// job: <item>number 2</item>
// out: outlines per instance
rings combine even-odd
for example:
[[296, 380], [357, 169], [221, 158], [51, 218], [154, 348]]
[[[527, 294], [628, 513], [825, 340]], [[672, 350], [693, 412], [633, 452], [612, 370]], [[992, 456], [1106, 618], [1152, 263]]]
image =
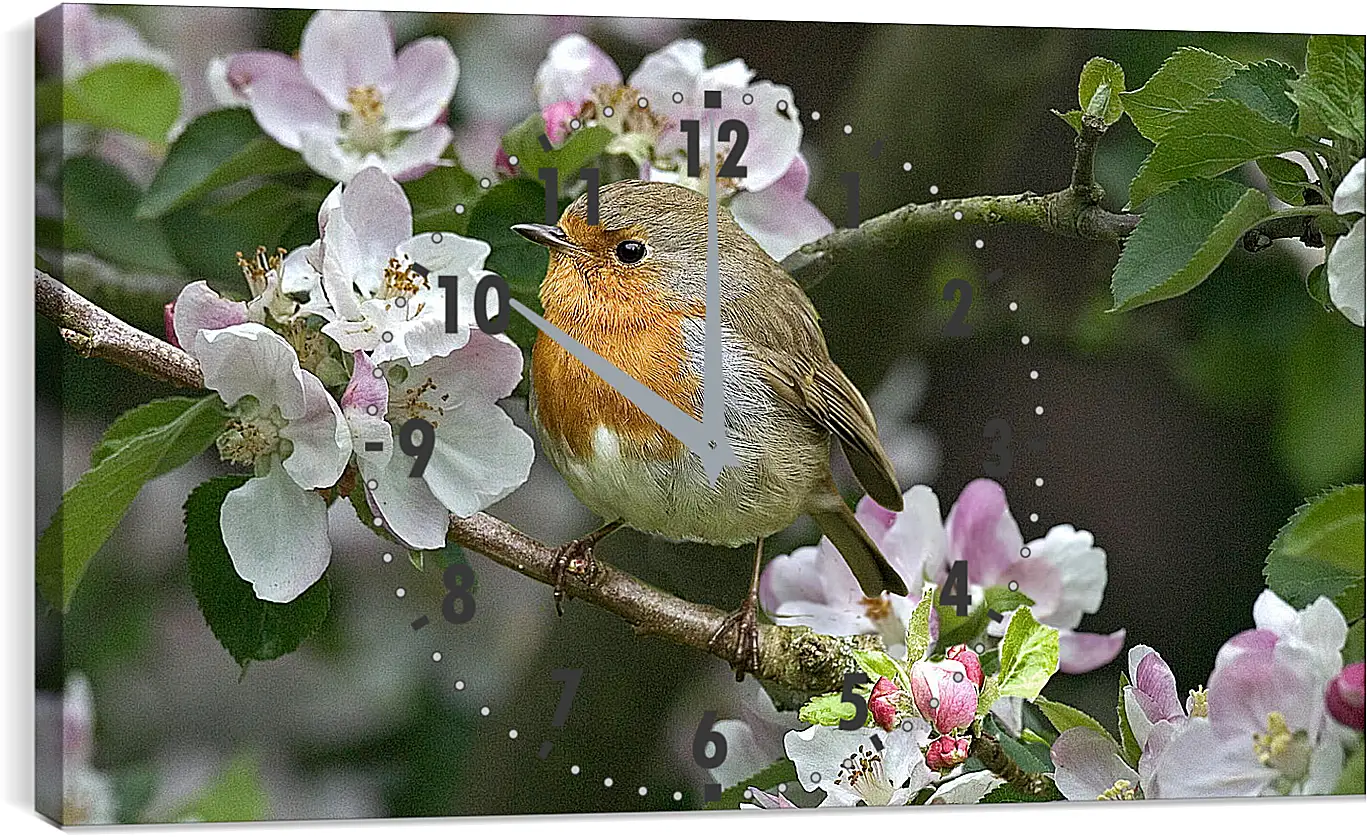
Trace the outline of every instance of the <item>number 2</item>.
[[945, 328], [945, 335], [951, 337], [966, 337], [972, 334], [972, 326], [965, 320], [972, 306], [972, 285], [965, 279], [951, 279], [944, 287], [942, 297], [946, 301], [957, 300], [957, 304]]

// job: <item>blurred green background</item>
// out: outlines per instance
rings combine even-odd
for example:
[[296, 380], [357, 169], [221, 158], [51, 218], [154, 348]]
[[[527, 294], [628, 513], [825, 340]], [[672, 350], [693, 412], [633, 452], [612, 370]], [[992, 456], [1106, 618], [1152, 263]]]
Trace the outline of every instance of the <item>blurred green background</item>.
[[[1301, 278], [1321, 254], [1291, 242], [1255, 256], [1239, 252], [1191, 294], [1123, 315], [1105, 315], [1117, 247], [1021, 229], [966, 227], [840, 265], [812, 294], [834, 357], [872, 400], [905, 482], [929, 482], [946, 511], [989, 454], [984, 423], [1004, 417], [1016, 438], [1014, 466], [1003, 482], [1027, 540], [1064, 521], [1091, 531], [1108, 555], [1109, 582], [1102, 611], [1083, 620], [1084, 631], [1129, 630], [1128, 642], [1156, 646], [1173, 667], [1181, 691], [1201, 685], [1222, 642], [1249, 625], [1267, 548], [1280, 525], [1307, 495], [1363, 477], [1364, 333], [1310, 299]], [[91, 568], [66, 618], [39, 616], [38, 687], [55, 690], [73, 668], [91, 677], [98, 721], [96, 764], [116, 778], [123, 817], [152, 817], [209, 780], [235, 755], [256, 760], [274, 818], [639, 810], [697, 807], [704, 775], [692, 762], [690, 740], [704, 709], [734, 715], [750, 694], [717, 659], [634, 634], [620, 621], [573, 601], [557, 620], [548, 590], [475, 555], [478, 613], [470, 624], [411, 630], [410, 620], [440, 610], [440, 576], [378, 558], [385, 548], [343, 508], [334, 514], [333, 609], [323, 634], [288, 657], [239, 671], [198, 616], [186, 577], [180, 507], [189, 489], [220, 468], [207, 457], [150, 485]], [[799, 108], [822, 116], [805, 122], [812, 199], [836, 222], [846, 215], [841, 171], [860, 171], [864, 216], [931, 198], [1060, 189], [1071, 168], [1073, 131], [1049, 111], [1075, 102], [1078, 69], [1095, 54], [1119, 61], [1133, 90], [1178, 46], [1197, 45], [1237, 59], [1303, 63], [1305, 36], [731, 21], [642, 21], [396, 14], [398, 41], [430, 33], [450, 36], [463, 68], [451, 121], [459, 134], [482, 120], [512, 125], [531, 111], [530, 79], [551, 40], [566, 31], [585, 31], [629, 73], [642, 56], [675, 37], [701, 38], [713, 63], [739, 56], [762, 77], [791, 86]], [[188, 278], [211, 277], [222, 288], [240, 282], [232, 251], [307, 243], [317, 231], [258, 212], [210, 226], [190, 213], [167, 236], [181, 271], [155, 269], [112, 286], [86, 265], [66, 262], [67, 279], [137, 325], [161, 334], [161, 307]], [[109, 364], [76, 357], [45, 320], [37, 323], [39, 459], [75, 481], [102, 429], [121, 411], [167, 391]], [[252, 45], [293, 51], [309, 11], [119, 9], [173, 57], [203, 110], [203, 60]], [[604, 544], [600, 557], [688, 599], [733, 608], [747, 585], [747, 553], [665, 543], [629, 532]], [[492, 511], [540, 539], [557, 544], [595, 524], [540, 458], [530, 483]], [[1124, 120], [1104, 138], [1096, 168], [1114, 209], [1150, 145]], [[1113, 724], [1119, 661], [1087, 676], [1057, 676], [1045, 693]], [[974, 284], [971, 337], [945, 338], [944, 283], [958, 277]], [[582, 667], [583, 679], [565, 729], [550, 726], [561, 687], [551, 670]], [[771, 555], [816, 539], [806, 520], [771, 542]], [[44, 527], [60, 495], [55, 484], [39, 490], [38, 527]], [[40, 141], [39, 178], [54, 174]], [[555, 747], [544, 762], [535, 753], [547, 738]], [[525, 427], [525, 403], [507, 407]]]

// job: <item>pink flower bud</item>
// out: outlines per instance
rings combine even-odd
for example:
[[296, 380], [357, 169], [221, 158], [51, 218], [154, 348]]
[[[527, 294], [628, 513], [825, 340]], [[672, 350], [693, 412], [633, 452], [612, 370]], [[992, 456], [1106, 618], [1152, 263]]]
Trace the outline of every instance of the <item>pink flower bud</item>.
[[978, 688], [968, 676], [964, 664], [958, 661], [947, 660], [940, 662], [919, 661], [913, 665], [911, 675], [911, 687], [914, 703], [921, 715], [941, 733], [946, 733], [969, 726], [976, 716], [978, 701]]
[[984, 682], [984, 676], [981, 664], [977, 654], [972, 651], [964, 644], [958, 644], [948, 649], [945, 654], [947, 659], [956, 661], [963, 664], [967, 677], [980, 689]]
[[926, 754], [926, 763], [931, 769], [943, 771], [954, 767], [962, 763], [967, 759], [970, 745], [970, 740], [966, 738], [957, 738], [950, 736], [941, 736], [931, 742]]
[[885, 677], [880, 677], [873, 687], [868, 702], [869, 709], [876, 723], [888, 732], [892, 731], [896, 723], [897, 710], [894, 700], [902, 694], [893, 681]]
[[510, 156], [501, 145], [496, 151], [494, 165], [494, 169], [497, 174], [513, 178], [516, 174], [516, 168], [511, 161]]
[[553, 145], [558, 145], [571, 134], [570, 121], [579, 115], [581, 108], [581, 103], [570, 101], [560, 101], [552, 104], [543, 109], [542, 114], [546, 129], [547, 137]]
[[176, 302], [174, 299], [164, 305], [164, 325], [166, 336], [166, 340], [174, 346], [181, 348], [175, 332], [174, 317]]
[[1340, 723], [1360, 731], [1364, 729], [1364, 684], [1367, 672], [1362, 661], [1347, 666], [1328, 685], [1325, 698], [1327, 708], [1331, 716]]

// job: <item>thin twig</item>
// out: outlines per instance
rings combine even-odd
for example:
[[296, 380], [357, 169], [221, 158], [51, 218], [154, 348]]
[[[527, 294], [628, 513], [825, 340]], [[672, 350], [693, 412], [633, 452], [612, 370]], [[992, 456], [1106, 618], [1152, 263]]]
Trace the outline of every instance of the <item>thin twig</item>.
[[[56, 325], [65, 340], [85, 356], [102, 358], [142, 374], [183, 388], [200, 389], [204, 383], [198, 362], [183, 350], [130, 326], [41, 271], [35, 270], [35, 308]], [[719, 608], [687, 602], [597, 560], [590, 576], [565, 575], [565, 592], [623, 619], [637, 631], [710, 653], [709, 642], [727, 616]], [[761, 626], [760, 678], [792, 697], [840, 690], [845, 673], [859, 669], [851, 654], [857, 648], [882, 648], [876, 637], [829, 638], [804, 627]], [[480, 513], [466, 519], [452, 517], [449, 539], [537, 581], [549, 584], [556, 551], [491, 515]]]

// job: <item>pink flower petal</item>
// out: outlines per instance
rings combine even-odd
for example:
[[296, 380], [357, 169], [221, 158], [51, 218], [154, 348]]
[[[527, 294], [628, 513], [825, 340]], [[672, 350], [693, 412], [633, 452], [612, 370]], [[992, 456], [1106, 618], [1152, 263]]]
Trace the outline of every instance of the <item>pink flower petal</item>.
[[946, 525], [949, 537], [950, 561], [964, 560], [968, 562], [970, 582], [983, 585], [1003, 583], [1002, 572], [1019, 558], [1023, 540], [1018, 527], [1010, 513], [1003, 488], [990, 479], [976, 479], [965, 487], [949, 514]]
[[339, 134], [340, 126], [337, 113], [303, 74], [298, 62], [281, 53], [265, 51], [237, 53], [228, 60], [227, 79], [234, 91], [245, 97], [254, 116], [262, 129], [282, 145], [297, 150], [302, 147], [304, 133], [313, 133], [334, 136]]
[[350, 112], [348, 94], [353, 88], [373, 86], [386, 98], [395, 81], [396, 65], [392, 32], [387, 18], [382, 12], [338, 10], [324, 10], [316, 12], [305, 28], [300, 44], [300, 62], [303, 72], [332, 107], [337, 112]]
[[386, 120], [389, 127], [397, 130], [416, 131], [433, 124], [449, 104], [456, 88], [459, 74], [459, 62], [448, 41], [438, 37], [426, 37], [408, 44], [397, 54], [395, 83], [384, 103]]
[[569, 34], [558, 39], [548, 48], [547, 56], [537, 70], [534, 86], [539, 107], [544, 108], [554, 103], [568, 100], [580, 104], [593, 97], [593, 86], [600, 84], [619, 85], [623, 82], [620, 70], [608, 55], [581, 34]]
[[731, 210], [738, 223], [776, 260], [781, 260], [802, 246], [834, 231], [834, 225], [806, 197], [806, 188], [809, 176], [806, 161], [799, 155], [792, 160], [784, 176], [762, 191], [742, 191], [732, 199]]
[[1123, 647], [1126, 631], [1122, 629], [1110, 634], [1098, 634], [1060, 629], [1060, 672], [1067, 674], [1079, 674], [1094, 670], [1114, 660]]
[[1185, 718], [1186, 714], [1177, 691], [1175, 677], [1171, 669], [1157, 652], [1150, 650], [1132, 665], [1132, 684], [1134, 688], [1134, 697], [1149, 720], [1153, 722]]
[[215, 330], [248, 322], [248, 308], [246, 303], [224, 299], [215, 292], [203, 281], [196, 281], [186, 286], [178, 296], [171, 311], [172, 323], [177, 344], [183, 348], [191, 349], [194, 345], [194, 336], [201, 330]]

